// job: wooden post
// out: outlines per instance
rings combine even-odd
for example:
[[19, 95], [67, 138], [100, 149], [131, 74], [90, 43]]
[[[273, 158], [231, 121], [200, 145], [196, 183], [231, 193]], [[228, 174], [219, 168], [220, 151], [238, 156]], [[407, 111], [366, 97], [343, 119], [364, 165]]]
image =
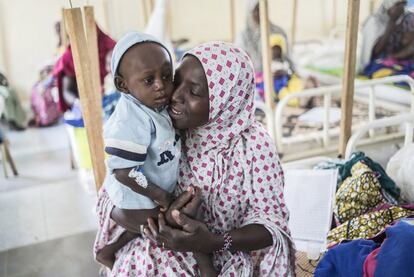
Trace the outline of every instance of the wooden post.
[[344, 158], [347, 143], [351, 135], [352, 118], [354, 87], [356, 64], [356, 53], [358, 33], [358, 25], [360, 4], [360, 0], [348, 0], [347, 24], [345, 53], [344, 66], [343, 89], [341, 97], [341, 120], [340, 131], [339, 152]]
[[60, 29], [61, 43], [64, 48], [66, 48], [69, 44], [68, 36], [66, 28], [66, 24], [64, 14], [64, 10], [62, 7], [62, 13], [60, 25]]
[[84, 9], [85, 27], [85, 31], [88, 48], [89, 55], [91, 64], [92, 79], [94, 87], [94, 93], [100, 97], [100, 101], [102, 101], [102, 92], [100, 78], [100, 70], [99, 61], [98, 46], [97, 29], [96, 22], [94, 16], [94, 10], [92, 6], [85, 6]]
[[149, 18], [150, 17], [154, 9], [154, 0], [149, 0], [149, 16], [150, 14]]
[[293, 46], [295, 42], [296, 36], [295, 38], [296, 34], [297, 16], [297, 0], [293, 0], [292, 16], [291, 31], [291, 44], [289, 45]]
[[373, 0], [371, 0], [369, 4], [369, 10], [370, 8], [369, 12], [370, 10], [370, 15], [374, 13], [375, 11], [376, 6], [377, 8], [377, 1]]
[[102, 107], [100, 95], [95, 92], [94, 85], [92, 67], [87, 45], [81, 11], [80, 8], [65, 9], [65, 18], [67, 25], [71, 46], [74, 61], [76, 76], [84, 122], [87, 133], [88, 141], [97, 191], [101, 186], [105, 176], [104, 153], [104, 147], [102, 135]]
[[337, 4], [337, 0], [333, 0], [332, 17], [332, 24], [331, 29], [335, 28], [337, 24], [337, 8], [338, 8]]
[[271, 60], [269, 38], [269, 29], [268, 8], [268, 4], [267, 0], [260, 0], [259, 4], [260, 16], [260, 23], [262, 55], [263, 66], [264, 82], [264, 87], [266, 107], [266, 118], [267, 128], [272, 138], [275, 139], [274, 126], [274, 103], [273, 98], [274, 92], [273, 81], [273, 77], [271, 71]]
[[375, 2], [374, 0], [370, 0], [369, 3], [369, 9], [370, 15], [374, 13], [375, 7]]
[[146, 26], [149, 20], [149, 16], [151, 15], [148, 14], [147, 1], [148, 0], [140, 0], [142, 4], [143, 15], [144, 19], [144, 26]]
[[172, 9], [171, 0], [169, 1], [167, 0], [166, 5], [166, 19], [167, 31], [168, 37], [171, 41], [173, 37], [173, 23], [172, 16], [173, 12]]
[[230, 2], [230, 36], [230, 41], [233, 42], [235, 41], [235, 35], [236, 37], [235, 30], [235, 15], [234, 8], [235, 10], [234, 0], [229, 0]]

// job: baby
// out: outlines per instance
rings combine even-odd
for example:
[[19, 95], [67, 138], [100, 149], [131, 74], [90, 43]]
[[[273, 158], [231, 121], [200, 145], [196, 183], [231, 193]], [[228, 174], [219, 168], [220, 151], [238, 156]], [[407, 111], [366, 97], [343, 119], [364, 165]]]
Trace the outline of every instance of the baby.
[[[104, 141], [105, 145], [107, 173], [103, 186], [112, 202], [117, 208], [129, 210], [148, 210], [159, 206], [162, 211], [168, 208], [172, 200], [172, 194], [178, 178], [179, 162], [181, 150], [180, 138], [176, 133], [166, 109], [171, 97], [173, 89], [173, 69], [171, 56], [167, 49], [156, 39], [149, 35], [136, 32], [132, 32], [125, 35], [116, 45], [113, 51], [111, 63], [111, 70], [117, 90], [121, 92], [121, 97], [113, 113], [104, 126]], [[110, 268], [113, 263], [114, 254], [118, 249], [112, 249], [109, 256], [106, 246], [97, 253], [96, 259]]]
[[286, 50], [287, 46], [286, 45], [286, 41], [282, 35], [276, 34], [274, 34], [270, 36], [270, 43], [272, 59], [271, 64], [271, 70], [274, 77], [279, 77], [285, 75], [290, 75], [293, 73], [291, 69], [291, 66], [289, 62], [285, 57]]

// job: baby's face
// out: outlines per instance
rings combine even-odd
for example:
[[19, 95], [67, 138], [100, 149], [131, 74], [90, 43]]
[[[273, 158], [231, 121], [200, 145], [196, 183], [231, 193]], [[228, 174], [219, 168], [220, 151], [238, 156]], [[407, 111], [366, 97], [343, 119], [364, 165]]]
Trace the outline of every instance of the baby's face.
[[271, 50], [272, 54], [272, 59], [275, 60], [280, 60], [282, 57], [282, 49], [278, 46], [273, 46]]
[[151, 108], [161, 108], [169, 104], [173, 89], [173, 74], [171, 61], [168, 52], [161, 46], [155, 43], [149, 42], [138, 44], [130, 48], [124, 55], [118, 70], [120, 77], [116, 82], [118, 89], [125, 93], [129, 93], [145, 105]]

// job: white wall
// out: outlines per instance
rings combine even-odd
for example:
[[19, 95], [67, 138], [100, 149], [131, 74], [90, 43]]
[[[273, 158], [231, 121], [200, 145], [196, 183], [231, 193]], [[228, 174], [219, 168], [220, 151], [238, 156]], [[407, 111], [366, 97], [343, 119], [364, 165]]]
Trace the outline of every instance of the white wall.
[[[60, 0], [17, 0], [13, 1], [7, 0], [0, 0], [0, 68], [6, 75], [9, 79], [10, 83], [15, 87], [21, 98], [28, 98], [31, 87], [37, 77], [37, 69], [42, 62], [53, 57], [57, 42], [57, 37], [54, 30], [54, 25], [61, 17], [61, 11], [62, 7], [68, 7], [68, 1]], [[95, 12], [98, 22], [103, 21], [103, 14], [102, 9], [98, 5]], [[87, 1], [80, 1], [72, 0], [74, 5], [86, 4]], [[92, 4], [95, 1], [88, 1]]]
[[[37, 76], [37, 69], [40, 64], [53, 56], [57, 42], [57, 38], [54, 31], [54, 23], [61, 18], [61, 8], [69, 8], [69, 0], [0, 0], [0, 70], [5, 73], [22, 98], [27, 100], [30, 94], [30, 89]], [[230, 17], [229, 0], [170, 0], [171, 4], [170, 8], [171, 36], [174, 39], [185, 37], [190, 39], [189, 47], [207, 40], [230, 40], [230, 32], [229, 23]], [[97, 22], [102, 28], [116, 39], [129, 30], [142, 30], [145, 26], [142, 0], [72, 0], [73, 6], [77, 7], [87, 4], [94, 5]], [[334, 0], [310, 0], [298, 1], [297, 40], [326, 37], [332, 27], [333, 13], [332, 9]], [[282, 26], [290, 35], [292, 0], [269, 0], [270, 17], [273, 22]], [[236, 31], [240, 32], [245, 26], [245, 0], [235, 0], [236, 5], [235, 9]], [[346, 16], [346, 1], [337, 0], [337, 24], [344, 25]], [[365, 19], [369, 11], [369, 0], [361, 0], [361, 21]]]

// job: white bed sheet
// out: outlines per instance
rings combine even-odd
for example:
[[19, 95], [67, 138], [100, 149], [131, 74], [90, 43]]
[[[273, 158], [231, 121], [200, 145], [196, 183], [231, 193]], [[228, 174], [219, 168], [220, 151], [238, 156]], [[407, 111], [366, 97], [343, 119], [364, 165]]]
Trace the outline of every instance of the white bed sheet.
[[[410, 106], [411, 100], [411, 92], [408, 90], [398, 87], [391, 85], [379, 85], [375, 86], [375, 99], [378, 99], [387, 101], [405, 106]], [[369, 92], [367, 89], [360, 89], [355, 92], [359, 95], [361, 95], [368, 96]]]

